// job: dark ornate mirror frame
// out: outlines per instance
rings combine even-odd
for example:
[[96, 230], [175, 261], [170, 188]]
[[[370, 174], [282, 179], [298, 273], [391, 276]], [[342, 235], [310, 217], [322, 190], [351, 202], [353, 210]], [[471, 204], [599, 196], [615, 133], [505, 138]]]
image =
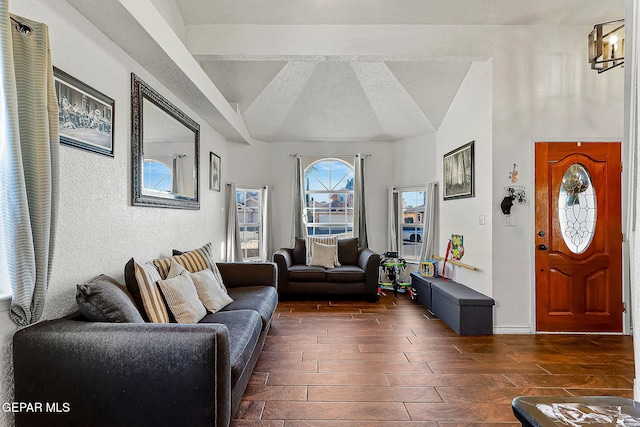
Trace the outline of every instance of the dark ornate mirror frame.
[[[132, 206], [145, 206], [167, 208], [198, 210], [200, 206], [199, 196], [200, 192], [199, 156], [200, 146], [200, 125], [194, 121], [133, 73], [131, 74], [132, 90], [131, 94], [132, 102]], [[168, 197], [161, 197], [144, 194], [142, 180], [144, 161], [144, 127], [143, 102], [144, 98], [150, 101], [194, 133], [194, 175], [195, 179], [194, 186], [194, 197], [187, 197], [176, 195]]]

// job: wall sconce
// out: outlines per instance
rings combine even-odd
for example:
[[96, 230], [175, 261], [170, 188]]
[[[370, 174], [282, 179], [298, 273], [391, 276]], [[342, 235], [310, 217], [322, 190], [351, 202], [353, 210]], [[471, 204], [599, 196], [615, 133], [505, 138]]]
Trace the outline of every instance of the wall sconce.
[[592, 69], [596, 70], [600, 73], [624, 64], [624, 19], [620, 19], [595, 25], [589, 36], [588, 50], [589, 60]]

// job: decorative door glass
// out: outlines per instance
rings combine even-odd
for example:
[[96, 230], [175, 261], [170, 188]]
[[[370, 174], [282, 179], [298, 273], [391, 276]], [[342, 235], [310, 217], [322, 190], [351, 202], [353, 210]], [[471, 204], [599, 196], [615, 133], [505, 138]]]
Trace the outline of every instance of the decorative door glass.
[[589, 172], [581, 163], [574, 163], [568, 168], [563, 177], [558, 199], [558, 211], [561, 233], [566, 244], [571, 251], [576, 254], [581, 254], [588, 248], [594, 236], [596, 220], [596, 196]]

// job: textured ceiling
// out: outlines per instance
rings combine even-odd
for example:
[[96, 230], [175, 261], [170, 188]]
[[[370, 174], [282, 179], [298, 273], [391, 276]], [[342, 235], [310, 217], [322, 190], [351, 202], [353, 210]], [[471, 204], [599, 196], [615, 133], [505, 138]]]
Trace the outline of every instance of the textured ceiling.
[[[472, 63], [487, 60], [491, 55], [491, 27], [497, 25], [590, 25], [624, 17], [624, 0], [232, 0], [66, 0], [230, 141], [394, 141], [437, 131]], [[155, 25], [156, 15], [165, 21], [164, 27]], [[214, 85], [203, 89], [202, 79]], [[177, 50], [170, 37], [180, 41]]]
[[[228, 101], [237, 105], [253, 138], [268, 141], [395, 141], [437, 131], [474, 59], [487, 59], [481, 54], [469, 58], [459, 55], [450, 58], [439, 56], [436, 60], [428, 56], [394, 58], [365, 54], [367, 48], [350, 50], [352, 57], [340, 58], [325, 55], [315, 60], [314, 40], [310, 40], [308, 53], [302, 51], [286, 59], [267, 47], [261, 60], [247, 60], [243, 57], [201, 54], [197, 56], [204, 70]], [[232, 26], [239, 29], [260, 26], [304, 26], [312, 29], [335, 25], [345, 26], [430, 25], [436, 24], [467, 25], [594, 24], [594, 17], [608, 18], [613, 6], [623, 7], [622, 1], [547, 0], [404, 0], [391, 2], [387, 0], [272, 0], [266, 1], [244, 0], [175, 0], [185, 25], [193, 29], [192, 38], [206, 35], [206, 29], [216, 26]]]

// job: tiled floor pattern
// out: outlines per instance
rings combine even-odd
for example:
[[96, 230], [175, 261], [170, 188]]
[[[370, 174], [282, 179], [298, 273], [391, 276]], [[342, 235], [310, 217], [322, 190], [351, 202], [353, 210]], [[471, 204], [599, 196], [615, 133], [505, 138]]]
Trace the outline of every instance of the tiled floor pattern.
[[353, 301], [299, 301], [281, 302], [262, 353], [234, 420], [232, 427], [393, 427], [518, 426], [509, 403], [518, 395], [555, 395], [559, 396], [612, 395], [631, 398], [634, 374], [632, 337], [626, 336], [596, 335], [499, 335], [484, 337], [461, 337], [406, 295], [395, 297], [390, 293], [376, 303]]

